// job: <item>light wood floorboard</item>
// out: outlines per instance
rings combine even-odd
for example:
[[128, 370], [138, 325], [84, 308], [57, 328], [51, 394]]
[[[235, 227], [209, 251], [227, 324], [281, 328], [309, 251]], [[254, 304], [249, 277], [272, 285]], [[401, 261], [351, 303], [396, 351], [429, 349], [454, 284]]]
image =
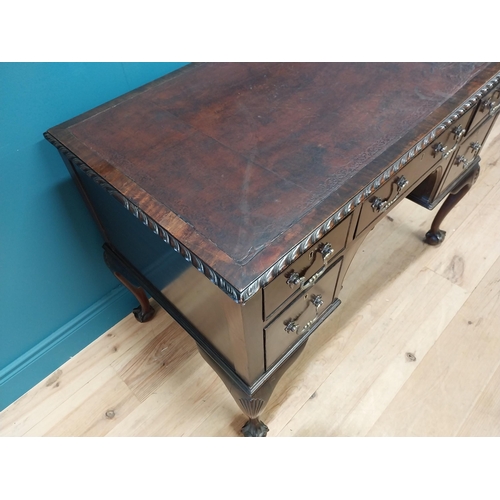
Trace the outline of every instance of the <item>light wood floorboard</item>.
[[[340, 296], [343, 303], [312, 336], [303, 354], [280, 381], [262, 417], [270, 429], [269, 436], [500, 436], [500, 168], [499, 163], [500, 121], [482, 152], [482, 171], [477, 183], [445, 221], [446, 241], [438, 248], [427, 246], [421, 241], [436, 211], [430, 212], [404, 199], [368, 236], [354, 260]], [[218, 377], [199, 355], [194, 342], [156, 303], [157, 315], [150, 323], [140, 324], [130, 315], [0, 413], [0, 436], [238, 436], [245, 419]]]

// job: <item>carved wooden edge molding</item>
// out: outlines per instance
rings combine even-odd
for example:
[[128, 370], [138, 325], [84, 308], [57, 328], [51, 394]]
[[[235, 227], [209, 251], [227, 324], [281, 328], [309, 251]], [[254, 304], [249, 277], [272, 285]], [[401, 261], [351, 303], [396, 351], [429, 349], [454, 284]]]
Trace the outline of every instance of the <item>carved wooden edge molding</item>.
[[247, 287], [241, 294], [246, 301], [259, 290], [268, 284], [285, 269], [291, 264], [351, 213], [376, 190], [394, 177], [400, 169], [420, 153], [440, 135], [469, 110], [478, 103], [480, 99], [494, 88], [500, 81], [500, 73], [497, 73], [493, 78], [470, 97], [429, 133], [425, 136], [365, 188], [349, 201], [338, 211], [324, 222], [298, 244], [289, 251], [260, 277]]
[[215, 271], [175, 238], [156, 222], [94, 171], [48, 133], [44, 133], [44, 137], [53, 145], [73, 164], [88, 176], [127, 209], [131, 213], [150, 229], [167, 243], [177, 252], [201, 272], [230, 297], [237, 302], [241, 302], [240, 296], [240, 292]]
[[366, 187], [289, 251], [271, 267], [241, 291], [237, 289], [187, 248], [150, 217], [118, 191], [60, 143], [51, 135], [46, 132], [43, 136], [62, 153], [66, 158], [77, 166], [87, 175], [116, 199], [130, 212], [166, 242], [231, 298], [238, 303], [245, 303], [262, 288], [266, 286], [290, 265], [350, 214], [376, 190], [394, 177], [400, 169], [420, 153], [432, 142], [477, 103], [500, 82], [500, 73], [497, 73], [493, 78], [470, 97], [437, 126]]

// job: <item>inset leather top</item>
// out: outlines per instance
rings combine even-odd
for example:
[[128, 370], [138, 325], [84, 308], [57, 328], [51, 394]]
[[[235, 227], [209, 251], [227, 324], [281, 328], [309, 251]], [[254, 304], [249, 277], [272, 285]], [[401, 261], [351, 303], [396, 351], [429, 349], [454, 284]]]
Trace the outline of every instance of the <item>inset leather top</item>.
[[233, 63], [222, 64], [211, 63], [190, 65], [50, 130], [49, 134], [125, 196], [236, 288], [243, 290], [404, 153], [500, 70], [499, 65], [464, 63]]

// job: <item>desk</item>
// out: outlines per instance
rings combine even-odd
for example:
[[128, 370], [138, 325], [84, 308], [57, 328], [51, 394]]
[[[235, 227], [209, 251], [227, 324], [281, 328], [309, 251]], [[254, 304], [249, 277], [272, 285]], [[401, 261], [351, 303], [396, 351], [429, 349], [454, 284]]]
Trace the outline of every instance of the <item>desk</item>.
[[113, 273], [137, 298], [140, 306], [133, 311], [139, 321], [148, 321], [153, 313], [146, 291], [195, 339], [202, 355], [217, 372], [248, 419], [242, 433], [247, 436], [264, 436], [268, 429], [259, 418], [278, 380], [305, 347], [308, 338], [340, 304], [342, 283], [353, 258], [369, 231], [405, 196], [431, 210], [444, 200], [424, 240], [434, 246], [444, 241], [443, 219], [473, 185], [480, 171], [480, 151], [498, 114], [500, 95], [500, 64], [469, 63], [433, 64], [323, 64], [318, 63], [193, 64], [49, 130], [44, 136], [58, 148], [104, 238], [104, 259]]

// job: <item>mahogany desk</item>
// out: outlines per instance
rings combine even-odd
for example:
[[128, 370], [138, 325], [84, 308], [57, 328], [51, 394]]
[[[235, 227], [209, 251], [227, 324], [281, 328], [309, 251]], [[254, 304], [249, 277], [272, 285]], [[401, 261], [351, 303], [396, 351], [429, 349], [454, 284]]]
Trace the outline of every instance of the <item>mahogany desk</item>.
[[371, 228], [405, 196], [431, 210], [447, 196], [424, 239], [433, 246], [442, 242], [445, 236], [440, 224], [456, 203], [465, 195], [479, 175], [480, 151], [500, 108], [500, 63], [329, 64], [234, 63], [190, 65], [49, 130], [44, 136], [58, 149], [103, 235], [105, 260], [116, 277], [137, 297], [140, 305], [134, 311], [138, 321], [147, 321], [154, 314], [145, 291], [172, 315], [196, 341], [202, 355], [218, 373], [249, 420], [242, 430], [245, 436], [265, 436], [268, 428], [258, 419], [280, 377], [300, 353], [313, 331], [339, 306], [343, 279], [355, 254]]

